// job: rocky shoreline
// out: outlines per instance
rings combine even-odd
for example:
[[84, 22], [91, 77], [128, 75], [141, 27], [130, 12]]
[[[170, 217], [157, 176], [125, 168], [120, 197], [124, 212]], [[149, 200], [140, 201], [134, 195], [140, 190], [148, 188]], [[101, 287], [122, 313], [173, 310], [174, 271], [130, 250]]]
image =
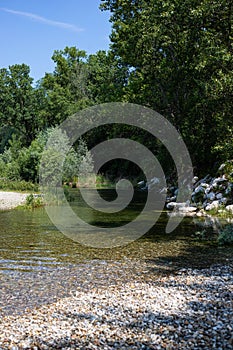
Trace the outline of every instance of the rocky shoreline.
[[[233, 262], [229, 261], [224, 265], [216, 265], [203, 269], [179, 269], [175, 273], [156, 275], [151, 274], [146, 280], [141, 279], [139, 275], [129, 277], [128, 281], [121, 280], [117, 284], [108, 280], [111, 273], [111, 267], [106, 263], [106, 283], [102, 275], [102, 285], [96, 285], [94, 274], [84, 288], [76, 288], [70, 296], [62, 298], [53, 303], [26, 310], [22, 315], [2, 315], [0, 323], [0, 349], [18, 350], [23, 349], [94, 349], [196, 349], [233, 349]], [[76, 280], [80, 279], [77, 273]]]
[[[155, 177], [146, 183], [145, 181], [140, 181], [137, 185], [140, 190], [144, 191], [151, 190], [156, 192], [160, 196], [165, 196], [166, 209], [173, 210], [173, 215], [188, 216], [205, 216], [210, 213], [223, 215], [233, 217], [233, 161], [228, 161], [226, 164], [222, 164], [218, 170], [217, 175], [215, 176], [206, 175], [205, 177], [200, 179], [196, 176], [192, 179], [192, 183], [184, 185], [189, 189], [190, 197], [186, 202], [177, 202], [179, 189], [175, 184], [168, 181], [168, 184], [166, 188], [162, 188], [160, 184], [161, 182], [159, 178]], [[188, 180], [184, 179], [184, 184]]]

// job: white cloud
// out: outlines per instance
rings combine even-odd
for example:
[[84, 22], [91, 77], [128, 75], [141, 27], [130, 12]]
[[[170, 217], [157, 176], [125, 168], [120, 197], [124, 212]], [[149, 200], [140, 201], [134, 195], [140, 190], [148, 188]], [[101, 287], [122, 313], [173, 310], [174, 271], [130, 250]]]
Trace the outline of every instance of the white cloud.
[[0, 10], [13, 14], [29, 18], [29, 19], [37, 21], [48, 25], [57, 27], [72, 31], [79, 32], [83, 31], [83, 29], [78, 27], [75, 25], [64, 22], [56, 21], [45, 18], [32, 13], [25, 12], [13, 10], [6, 8], [0, 8]]

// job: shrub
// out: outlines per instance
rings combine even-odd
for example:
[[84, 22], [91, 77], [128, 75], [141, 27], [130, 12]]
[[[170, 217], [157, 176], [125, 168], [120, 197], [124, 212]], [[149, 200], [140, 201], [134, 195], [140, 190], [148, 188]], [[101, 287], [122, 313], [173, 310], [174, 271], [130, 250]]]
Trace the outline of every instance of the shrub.
[[[38, 183], [39, 181], [39, 171], [41, 164], [42, 153], [43, 155], [43, 178], [45, 183], [57, 185], [58, 174], [60, 174], [63, 182], [77, 182], [79, 172], [85, 176], [91, 172], [93, 168], [93, 163], [91, 154], [88, 150], [85, 142], [81, 140], [77, 143], [75, 148], [70, 146], [68, 136], [58, 128], [50, 128], [45, 131], [40, 132], [35, 140], [32, 141], [29, 147], [23, 147], [20, 139], [13, 135], [11, 140], [9, 142], [9, 148], [5, 150], [3, 154], [0, 154], [0, 178], [18, 182], [22, 180], [29, 182]], [[49, 138], [49, 146], [47, 143]], [[45, 150], [46, 143], [47, 145]]]
[[19, 181], [13, 181], [5, 178], [1, 178], [0, 181], [0, 189], [3, 190], [22, 191], [33, 191], [37, 192], [38, 190], [39, 189], [37, 184], [33, 184], [32, 182], [27, 182], [23, 180]]
[[233, 225], [231, 224], [227, 225], [220, 231], [220, 233], [218, 239], [218, 243], [221, 245], [228, 245], [233, 244]]
[[26, 197], [26, 202], [25, 206], [22, 206], [28, 209], [32, 209], [40, 207], [44, 205], [44, 204], [43, 200], [41, 196], [36, 196], [32, 194], [31, 194]]

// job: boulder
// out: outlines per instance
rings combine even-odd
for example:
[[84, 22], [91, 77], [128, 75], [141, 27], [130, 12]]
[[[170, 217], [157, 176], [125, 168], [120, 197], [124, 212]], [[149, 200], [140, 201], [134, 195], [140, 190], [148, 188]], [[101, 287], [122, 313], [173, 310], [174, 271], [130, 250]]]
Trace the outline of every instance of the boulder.
[[207, 200], [214, 201], [215, 199], [215, 193], [213, 191], [209, 192], [206, 196]]
[[189, 213], [197, 211], [197, 208], [193, 206], [186, 206], [182, 207], [179, 207], [178, 210], [183, 213]]
[[223, 198], [223, 194], [221, 193], [217, 193], [216, 196], [217, 199], [219, 200]]
[[226, 205], [228, 200], [226, 199], [228, 198], [223, 197], [223, 199], [222, 197], [220, 201], [222, 205]]
[[227, 207], [226, 205], [226, 210], [231, 212], [233, 215], [233, 205], [228, 205]]
[[226, 177], [224, 175], [221, 177], [215, 178], [213, 181], [213, 185], [222, 183], [227, 181]]
[[197, 193], [201, 193], [199, 192], [204, 193], [205, 191], [205, 189], [202, 183], [200, 186], [199, 184], [199, 186], [195, 188], [194, 193], [196, 194]]
[[184, 203], [179, 203], [175, 202], [171, 202], [167, 204], [167, 209], [174, 209], [174, 208], [178, 210], [180, 209], [178, 208], [184, 207], [188, 204]]
[[218, 209], [220, 204], [218, 200], [213, 201], [210, 205], [209, 203], [205, 208], [206, 211], [215, 210], [213, 209]]
[[182, 203], [172, 202], [167, 204], [167, 209], [175, 209], [176, 211], [185, 215], [191, 213], [193, 213], [197, 211], [197, 209], [196, 207], [187, 205], [187, 203]]
[[196, 176], [194, 176], [192, 180], [192, 183], [194, 186], [195, 182], [196, 184], [199, 178]]

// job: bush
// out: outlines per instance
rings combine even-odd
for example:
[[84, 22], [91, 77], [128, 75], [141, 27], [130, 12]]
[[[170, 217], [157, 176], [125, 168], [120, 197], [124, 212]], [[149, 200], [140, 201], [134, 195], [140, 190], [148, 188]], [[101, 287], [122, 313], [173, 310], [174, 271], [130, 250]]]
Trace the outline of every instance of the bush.
[[[40, 132], [35, 140], [32, 141], [29, 147], [23, 147], [20, 139], [13, 135], [11, 140], [9, 142], [10, 147], [0, 154], [0, 178], [8, 180], [20, 182], [24, 180], [28, 182], [39, 183], [39, 171], [41, 164], [42, 153], [43, 155], [43, 178], [45, 182], [57, 185], [58, 174], [60, 173], [63, 182], [77, 182], [79, 172], [85, 176], [91, 172], [93, 168], [93, 163], [91, 154], [88, 150], [85, 142], [81, 140], [77, 143], [75, 148], [70, 146], [68, 136], [58, 128], [50, 128], [45, 131]], [[45, 148], [48, 140], [49, 138], [49, 145]], [[10, 189], [15, 186], [10, 184]], [[3, 187], [6, 188], [6, 183], [4, 183]], [[65, 156], [64, 163], [62, 161]]]
[[27, 209], [32, 209], [40, 207], [44, 205], [44, 204], [43, 200], [41, 196], [36, 196], [32, 194], [31, 194], [26, 197], [26, 204], [22, 207], [25, 207]]
[[231, 224], [227, 225], [226, 225], [222, 231], [221, 229], [218, 239], [218, 243], [221, 245], [228, 245], [233, 244], [233, 225]]
[[3, 190], [22, 191], [31, 191], [38, 192], [39, 189], [37, 184], [33, 184], [32, 182], [27, 182], [23, 180], [19, 181], [13, 181], [8, 179], [2, 178], [0, 180], [0, 189]]

